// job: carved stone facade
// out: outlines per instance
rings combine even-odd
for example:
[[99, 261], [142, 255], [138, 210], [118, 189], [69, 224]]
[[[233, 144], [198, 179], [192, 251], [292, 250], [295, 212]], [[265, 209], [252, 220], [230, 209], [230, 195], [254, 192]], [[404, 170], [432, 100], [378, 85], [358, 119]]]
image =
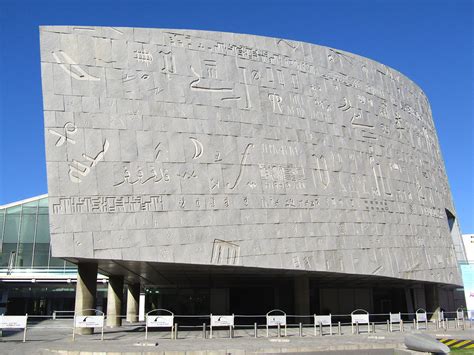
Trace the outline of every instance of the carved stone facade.
[[217, 32], [128, 28], [41, 26], [41, 57], [51, 234], [53, 255], [73, 260], [94, 259], [267, 268], [371, 275], [452, 284], [461, 283], [445, 210], [455, 213], [427, 97], [415, 84], [400, 73], [372, 60], [331, 48], [281, 39]]

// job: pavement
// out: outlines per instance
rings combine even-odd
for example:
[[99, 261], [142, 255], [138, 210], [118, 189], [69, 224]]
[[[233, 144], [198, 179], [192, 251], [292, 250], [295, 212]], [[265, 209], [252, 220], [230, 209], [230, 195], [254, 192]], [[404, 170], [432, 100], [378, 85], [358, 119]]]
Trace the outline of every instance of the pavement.
[[[127, 325], [117, 328], [104, 328], [104, 341], [98, 329], [93, 335], [77, 335], [73, 342], [72, 337], [72, 320], [46, 320], [29, 326], [25, 343], [22, 342], [23, 332], [4, 331], [0, 343], [0, 354], [34, 354], [89, 355], [95, 354], [108, 355], [120, 354], [213, 355], [268, 353], [289, 354], [299, 353], [314, 354], [412, 354], [404, 346], [404, 336], [408, 333], [421, 332], [405, 325], [405, 332], [387, 332], [385, 323], [377, 325], [375, 333], [362, 333], [354, 336], [349, 325], [341, 327], [341, 335], [314, 335], [314, 328], [309, 325], [303, 328], [303, 337], [300, 336], [298, 327], [288, 328], [287, 337], [277, 337], [276, 329], [272, 329], [267, 339], [265, 327], [258, 328], [258, 337], [254, 338], [254, 328], [235, 328], [234, 338], [230, 339], [228, 330], [214, 331], [213, 338], [209, 340], [209, 328], [204, 339], [202, 327], [179, 329], [177, 340], [170, 339], [170, 331], [149, 331], [148, 340], [145, 339], [145, 328], [141, 325]], [[474, 340], [474, 328], [458, 329], [437, 329], [430, 324], [431, 328], [424, 332], [438, 338]], [[337, 326], [332, 329], [337, 333]]]

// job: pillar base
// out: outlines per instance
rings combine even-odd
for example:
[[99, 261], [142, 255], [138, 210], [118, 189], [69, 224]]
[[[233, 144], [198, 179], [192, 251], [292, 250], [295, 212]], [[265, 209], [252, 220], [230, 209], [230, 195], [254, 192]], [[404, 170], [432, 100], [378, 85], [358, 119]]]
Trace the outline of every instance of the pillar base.
[[127, 304], [126, 321], [132, 323], [138, 322], [138, 311], [139, 303], [140, 289], [140, 285], [138, 284], [134, 284], [132, 285], [128, 285], [127, 292]]
[[107, 314], [106, 323], [107, 327], [120, 327], [122, 323], [121, 314], [123, 291], [124, 280], [123, 276], [110, 276], [109, 279], [108, 289], [107, 296]]
[[[78, 272], [76, 288], [75, 307], [75, 315], [93, 315], [95, 314], [94, 310], [96, 301], [97, 281], [97, 275], [98, 267], [96, 263], [78, 263]], [[76, 328], [75, 333], [83, 335], [93, 334], [94, 328]]]

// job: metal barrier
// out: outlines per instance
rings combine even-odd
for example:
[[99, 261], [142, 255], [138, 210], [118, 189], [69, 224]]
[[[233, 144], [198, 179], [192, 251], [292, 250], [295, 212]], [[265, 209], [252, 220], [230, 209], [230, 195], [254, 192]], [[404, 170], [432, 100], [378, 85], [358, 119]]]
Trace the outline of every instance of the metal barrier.
[[424, 323], [425, 324], [425, 328], [424, 329], [428, 330], [428, 325], [427, 314], [426, 310], [425, 310], [421, 308], [415, 312], [416, 316], [415, 320], [414, 321], [416, 320], [415, 325], [416, 323], [416, 329], [419, 330], [420, 328], [420, 323]]
[[[101, 328], [101, 340], [104, 341], [104, 326], [105, 314], [101, 310], [93, 309], [82, 309], [79, 315], [75, 313], [74, 318], [72, 338], [73, 342], [75, 340], [76, 328]], [[90, 311], [94, 311], [96, 315], [84, 315], [83, 313], [84, 311], [89, 312]]]
[[277, 328], [277, 336], [281, 338], [281, 326], [283, 325], [285, 328], [285, 336], [287, 336], [287, 327], [286, 314], [283, 310], [275, 309], [270, 311], [266, 314], [266, 333], [268, 338], [269, 336], [269, 327], [274, 326], [278, 327]]
[[[174, 327], [174, 313], [166, 309], [154, 309], [146, 313], [145, 320], [145, 339], [148, 340], [148, 328], [171, 328], [171, 339], [173, 339], [175, 334]], [[149, 315], [154, 312], [166, 312], [168, 315]]]
[[65, 314], [65, 315], [69, 314], [71, 319], [75, 316], [74, 315], [75, 311], [55, 311], [57, 310], [53, 311], [52, 318], [54, 320], [61, 318], [67, 318], [65, 317], [61, 317], [61, 314]]
[[3, 313], [0, 317], [0, 328], [1, 330], [6, 329], [23, 329], [23, 342], [26, 342], [27, 323], [28, 317], [28, 313], [24, 316], [15, 316], [3, 315]]
[[[157, 332], [155, 336], [160, 339], [197, 338], [249, 337], [258, 338], [262, 329], [266, 329], [266, 336], [282, 336], [295, 337], [333, 335], [348, 335], [361, 333], [360, 325], [367, 326], [367, 332], [382, 332], [423, 330], [451, 329], [461, 329], [472, 328], [472, 321], [474, 317], [474, 312], [459, 309], [455, 311], [444, 311], [431, 313], [421, 309], [414, 313], [390, 313], [370, 314], [364, 310], [356, 310], [350, 314], [310, 315], [290, 315], [281, 310], [272, 310], [266, 314], [256, 315], [216, 315], [212, 314], [192, 315], [177, 315], [168, 310], [156, 309], [147, 313], [146, 322], [124, 323], [120, 328], [129, 331], [145, 331], [145, 338], [149, 338], [148, 328], [170, 328], [170, 333]], [[89, 310], [93, 314], [80, 317], [79, 313], [73, 318], [62, 318], [57, 315], [41, 316], [27, 316], [24, 331], [24, 340], [28, 330], [28, 338], [34, 338], [35, 333], [54, 329], [60, 334], [64, 333], [66, 337], [78, 327], [101, 328], [100, 339], [104, 339], [105, 320], [106, 316], [99, 310]], [[276, 334], [271, 332], [271, 328], [276, 329]], [[127, 315], [121, 315], [120, 318], [125, 319]]]

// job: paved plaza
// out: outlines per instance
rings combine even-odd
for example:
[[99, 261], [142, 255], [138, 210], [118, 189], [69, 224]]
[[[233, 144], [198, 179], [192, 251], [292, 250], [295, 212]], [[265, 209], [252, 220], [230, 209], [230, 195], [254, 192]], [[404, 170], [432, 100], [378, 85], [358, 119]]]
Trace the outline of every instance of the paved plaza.
[[[228, 338], [229, 332], [223, 330], [215, 332], [213, 338], [209, 340], [209, 328], [204, 339], [202, 329], [183, 329], [179, 331], [177, 340], [170, 340], [170, 332], [160, 331], [149, 332], [148, 340], [145, 340], [145, 330], [143, 325], [136, 325], [104, 330], [104, 340], [100, 341], [101, 335], [99, 330], [92, 335], [76, 335], [76, 339], [72, 341], [72, 320], [48, 320], [37, 323], [28, 329], [26, 343], [22, 342], [23, 332], [4, 332], [0, 345], [0, 354], [100, 354], [124, 353], [131, 354], [172, 354], [234, 354], [267, 353], [311, 353], [316, 352], [334, 354], [394, 354], [394, 349], [398, 349], [400, 354], [407, 353], [403, 351], [405, 334], [417, 332], [407, 325], [404, 332], [387, 332], [383, 324], [377, 325], [375, 333], [363, 333], [352, 336], [350, 326], [342, 326], [342, 335], [315, 335], [312, 326], [303, 327], [303, 336], [299, 337], [299, 328], [288, 328], [288, 336], [279, 338], [274, 330], [267, 339], [265, 327], [258, 328], [258, 338], [254, 338], [254, 329], [236, 329], [233, 339]], [[474, 330], [468, 327], [464, 329], [430, 329], [426, 332], [437, 338], [474, 339]]]

